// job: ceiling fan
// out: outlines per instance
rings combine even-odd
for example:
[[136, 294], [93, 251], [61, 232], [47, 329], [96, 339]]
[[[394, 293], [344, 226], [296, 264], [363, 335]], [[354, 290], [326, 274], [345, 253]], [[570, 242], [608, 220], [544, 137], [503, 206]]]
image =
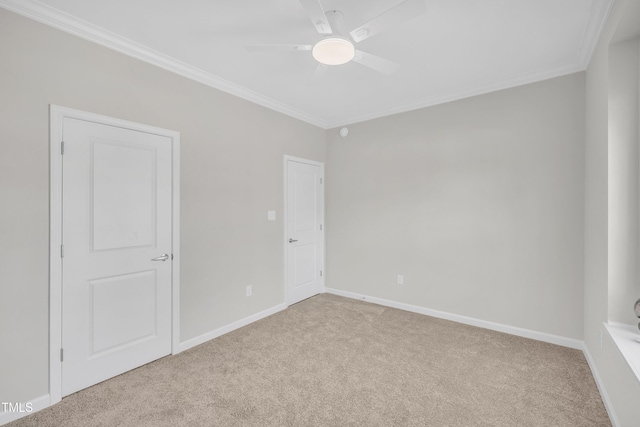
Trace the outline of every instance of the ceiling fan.
[[318, 32], [324, 37], [315, 44], [256, 44], [244, 45], [248, 51], [284, 51], [311, 52], [313, 57], [319, 63], [312, 77], [313, 82], [325, 74], [330, 66], [345, 64], [352, 61], [384, 74], [392, 74], [400, 67], [397, 63], [360, 50], [355, 48], [355, 44], [421, 14], [426, 13], [426, 0], [406, 0], [362, 25], [350, 31], [347, 36], [343, 36], [340, 28], [343, 16], [341, 12], [334, 10], [325, 12], [319, 0], [299, 0]]

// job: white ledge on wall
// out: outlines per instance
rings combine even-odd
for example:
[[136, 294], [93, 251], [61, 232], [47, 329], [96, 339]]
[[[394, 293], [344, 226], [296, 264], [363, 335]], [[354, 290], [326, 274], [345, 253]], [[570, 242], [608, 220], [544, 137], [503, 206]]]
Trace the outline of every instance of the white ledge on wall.
[[608, 333], [618, 349], [630, 367], [639, 383], [640, 383], [640, 332], [636, 326], [613, 322], [605, 323], [604, 324], [605, 329]]

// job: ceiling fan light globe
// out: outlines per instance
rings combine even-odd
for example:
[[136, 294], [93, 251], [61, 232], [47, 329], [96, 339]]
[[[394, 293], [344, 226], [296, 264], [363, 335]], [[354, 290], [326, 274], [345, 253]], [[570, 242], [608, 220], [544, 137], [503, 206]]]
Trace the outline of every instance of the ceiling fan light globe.
[[352, 60], [355, 55], [355, 47], [351, 42], [345, 39], [334, 37], [326, 38], [320, 41], [313, 46], [312, 53], [313, 57], [319, 62], [326, 65], [339, 65], [344, 64]]

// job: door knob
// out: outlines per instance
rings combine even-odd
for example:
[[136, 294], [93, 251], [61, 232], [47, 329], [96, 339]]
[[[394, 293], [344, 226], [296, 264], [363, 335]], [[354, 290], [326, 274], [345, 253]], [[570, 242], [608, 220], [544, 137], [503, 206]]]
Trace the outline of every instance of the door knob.
[[165, 253], [158, 257], [150, 259], [152, 260], [150, 261], [164, 261], [168, 260], [169, 256], [169, 255]]
[[295, 240], [291, 238], [289, 238], [289, 243], [297, 242], [299, 240]]

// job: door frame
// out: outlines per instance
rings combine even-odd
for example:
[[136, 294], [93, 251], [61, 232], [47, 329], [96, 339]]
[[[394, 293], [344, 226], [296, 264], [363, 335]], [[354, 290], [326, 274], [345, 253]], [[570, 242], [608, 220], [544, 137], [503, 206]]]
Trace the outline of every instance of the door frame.
[[291, 305], [289, 287], [288, 270], [289, 266], [288, 255], [288, 239], [289, 235], [288, 230], [288, 166], [288, 162], [291, 161], [320, 167], [322, 183], [321, 187], [322, 207], [322, 228], [321, 232], [322, 246], [322, 269], [324, 273], [321, 279], [321, 294], [326, 291], [325, 285], [326, 269], [325, 261], [326, 257], [325, 230], [326, 230], [325, 211], [325, 172], [324, 163], [297, 157], [286, 155], [284, 157], [284, 191], [283, 228], [284, 274], [285, 296], [285, 306]]
[[180, 133], [169, 130], [50, 104], [50, 225], [49, 294], [49, 390], [50, 406], [62, 400], [62, 363], [60, 359], [60, 350], [62, 346], [62, 198], [62, 164], [61, 145], [63, 134], [63, 119], [70, 118], [82, 120], [169, 137], [172, 142], [172, 247], [173, 262], [172, 267], [172, 297], [171, 324], [172, 336], [171, 340], [172, 354], [179, 353], [180, 315], [179, 317], [180, 299]]

